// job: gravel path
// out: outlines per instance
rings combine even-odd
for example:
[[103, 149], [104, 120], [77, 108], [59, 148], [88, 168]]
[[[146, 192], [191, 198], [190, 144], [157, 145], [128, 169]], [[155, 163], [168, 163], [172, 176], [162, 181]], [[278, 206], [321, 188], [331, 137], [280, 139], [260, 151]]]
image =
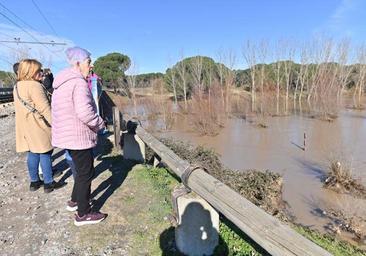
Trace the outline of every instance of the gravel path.
[[[104, 222], [97, 225], [91, 225], [79, 228], [73, 225], [73, 218], [74, 214], [66, 211], [65, 204], [69, 197], [73, 183], [72, 176], [66, 179], [67, 185], [60, 189], [49, 194], [45, 194], [42, 188], [35, 192], [30, 193], [28, 175], [25, 163], [25, 154], [15, 153], [14, 107], [10, 106], [5, 108], [0, 106], [0, 122], [1, 126], [0, 133], [0, 212], [0, 255], [7, 255], [11, 256], [18, 255], [127, 255], [127, 235], [126, 228], [116, 216], [117, 212], [108, 217]], [[101, 173], [93, 183], [93, 189], [111, 176], [111, 172], [107, 171], [110, 166], [103, 161], [103, 165], [96, 160], [96, 167]], [[113, 201], [113, 191], [109, 199], [103, 202], [101, 212], [112, 209], [118, 209], [120, 202]], [[62, 152], [54, 155], [58, 168], [65, 168]], [[97, 239], [106, 240], [103, 244]]]

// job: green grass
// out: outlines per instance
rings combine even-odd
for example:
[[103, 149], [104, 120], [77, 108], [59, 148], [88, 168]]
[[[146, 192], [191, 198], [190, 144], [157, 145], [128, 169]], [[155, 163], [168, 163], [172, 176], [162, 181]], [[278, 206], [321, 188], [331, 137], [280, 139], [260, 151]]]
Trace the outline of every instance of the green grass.
[[128, 216], [128, 222], [132, 224], [133, 222], [134, 236], [133, 234], [130, 255], [163, 255], [162, 253], [164, 246], [163, 241], [164, 235], [170, 228], [170, 223], [164, 218], [173, 212], [170, 200], [170, 192], [177, 183], [177, 181], [164, 169], [143, 167], [135, 170], [130, 173], [130, 182], [129, 186], [133, 195], [127, 198], [127, 207], [135, 208], [134, 213]]
[[[157, 196], [159, 204], [154, 204], [150, 206], [150, 218], [157, 222], [161, 221], [162, 218], [172, 212], [171, 199], [171, 193], [173, 189], [178, 183], [166, 169], [158, 168], [152, 168], [146, 167], [137, 174], [139, 183], [141, 182], [140, 186], [144, 186], [152, 188], [154, 192], [154, 196]], [[233, 224], [223, 217], [220, 223], [220, 239], [219, 244], [215, 251], [215, 255], [228, 255], [232, 256], [251, 255], [269, 255]], [[329, 235], [325, 235], [300, 226], [294, 226], [295, 230], [336, 256], [341, 256], [352, 255], [359, 256], [366, 255], [365, 251], [360, 250], [346, 242], [340, 241]], [[181, 255], [176, 250], [174, 246], [174, 228], [170, 227], [163, 232], [160, 236], [160, 251], [156, 250], [150, 255], [160, 255], [171, 256]]]
[[216, 247], [214, 255], [219, 255], [242, 256], [246, 255], [250, 256], [265, 255], [270, 255], [261, 248], [253, 241], [248, 237], [240, 230], [229, 221], [224, 219], [220, 223], [220, 236], [219, 245]]

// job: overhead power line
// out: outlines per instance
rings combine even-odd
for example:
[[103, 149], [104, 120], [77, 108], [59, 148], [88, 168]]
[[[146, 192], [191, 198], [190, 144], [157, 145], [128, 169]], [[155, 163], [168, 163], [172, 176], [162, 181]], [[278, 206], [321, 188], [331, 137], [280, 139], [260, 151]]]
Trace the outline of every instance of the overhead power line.
[[[6, 15], [4, 13], [0, 12], [1, 17], [2, 16], [14, 25], [23, 31], [27, 34], [33, 39], [37, 42], [40, 43], [38, 39], [25, 29], [21, 26], [15, 22], [10, 18]], [[44, 44], [40, 44], [47, 49], [53, 54], [55, 55], [56, 54], [60, 57], [61, 57], [60, 55], [54, 52], [48, 47]]]
[[57, 32], [55, 30], [49, 21], [43, 13], [39, 7], [34, 0], [32, 0], [32, 2], [38, 11], [44, 19], [48, 25], [55, 34], [56, 35], [58, 36]]
[[0, 30], [0, 34], [10, 38], [14, 39], [14, 36], [12, 36], [8, 34], [1, 31]]
[[11, 65], [13, 65], [13, 63], [9, 62], [9, 61], [2, 58], [0, 58], [0, 60], [1, 60]]
[[8, 64], [12, 65], [15, 63], [12, 63], [4, 58], [2, 57], [0, 57], [0, 61], [1, 60], [8, 63]]
[[39, 42], [27, 41], [13, 40], [15, 41], [4, 40], [0, 40], [1, 43], [13, 43], [20, 44], [18, 43], [23, 44], [33, 44], [50, 45], [68, 45], [65, 43], [60, 43], [52, 41], [48, 42]]
[[[49, 43], [45, 42], [41, 42], [33, 35], [23, 27], [9, 17], [4, 13], [0, 11], [0, 16], [2, 16], [12, 24], [24, 32], [32, 38], [36, 42], [24, 42], [26, 45], [26, 43], [35, 44], [37, 43], [41, 45], [49, 51], [52, 55], [56, 55], [61, 58], [65, 57], [59, 53], [61, 51], [54, 51], [52, 50], [47, 46], [48, 44], [53, 45], [68, 45], [65, 43], [57, 43], [52, 41]], [[3, 4], [0, 1], [0, 6], [10, 13], [19, 20], [25, 25], [34, 31], [38, 31], [37, 30], [13, 12]], [[12, 38], [13, 38], [19, 42], [21, 38], [15, 38], [9, 35], [6, 35]], [[11, 47], [6, 45], [5, 43], [0, 42], [2, 45], [10, 49]], [[57, 34], [52, 26], [49, 22], [47, 22], [51, 27], [55, 34], [57, 35]], [[41, 13], [41, 12], [37, 4], [34, 2], [35, 6], [37, 6], [38, 11]], [[58, 64], [54, 63], [53, 65], [57, 67], [61, 67]], [[47, 21], [48, 21], [46, 17], [45, 16], [41, 14]], [[21, 52], [17, 49], [11, 48], [16, 51], [17, 51]], [[5, 61], [10, 64], [12, 64], [8, 61]], [[5, 35], [7, 34], [3, 33], [1, 33]]]
[[11, 47], [5, 44], [0, 41], [0, 44], [4, 46], [9, 49], [16, 51], [20, 51], [18, 49]]
[[23, 24], [27, 26], [33, 30], [36, 31], [36, 29], [29, 24], [17, 15], [3, 4], [0, 1], [0, 6], [1, 6], [10, 13], [23, 23]]

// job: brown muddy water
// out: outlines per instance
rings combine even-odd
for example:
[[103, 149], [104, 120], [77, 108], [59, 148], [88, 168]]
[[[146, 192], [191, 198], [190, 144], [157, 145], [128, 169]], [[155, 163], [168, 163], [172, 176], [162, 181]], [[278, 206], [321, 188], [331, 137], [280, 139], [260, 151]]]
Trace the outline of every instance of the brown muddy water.
[[[171, 130], [156, 132], [156, 136], [170, 137], [214, 149], [219, 154], [223, 164], [232, 169], [245, 171], [249, 169], [270, 170], [281, 174], [284, 178], [283, 197], [288, 204], [288, 209], [295, 218], [295, 222], [322, 231], [326, 231], [329, 221], [321, 215], [319, 209], [331, 208], [340, 209], [351, 216], [366, 216], [366, 200], [356, 199], [348, 195], [340, 194], [323, 188], [322, 180], [330, 165], [330, 160], [335, 159], [350, 164], [353, 175], [361, 180], [362, 184], [366, 184], [366, 111], [358, 111], [345, 109], [339, 112], [338, 118], [332, 122], [323, 121], [296, 115], [277, 117], [267, 117], [263, 120], [268, 127], [260, 128], [242, 119], [232, 118], [227, 120], [217, 136], [200, 136], [193, 128], [183, 115], [178, 118]], [[126, 113], [132, 110], [125, 105], [121, 110]], [[304, 132], [306, 136], [306, 149], [303, 151]], [[346, 234], [342, 233], [343, 238], [350, 238]], [[143, 113], [142, 109], [136, 112]]]

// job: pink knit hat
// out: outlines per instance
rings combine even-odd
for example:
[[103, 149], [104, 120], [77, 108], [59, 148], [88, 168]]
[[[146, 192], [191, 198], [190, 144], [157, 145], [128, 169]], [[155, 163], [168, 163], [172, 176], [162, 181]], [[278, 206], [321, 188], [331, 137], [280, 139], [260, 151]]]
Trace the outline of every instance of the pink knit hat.
[[66, 50], [66, 54], [68, 62], [73, 65], [74, 64], [75, 64], [78, 62], [82, 62], [86, 60], [88, 58], [90, 58], [91, 53], [84, 49], [79, 47], [71, 47]]

